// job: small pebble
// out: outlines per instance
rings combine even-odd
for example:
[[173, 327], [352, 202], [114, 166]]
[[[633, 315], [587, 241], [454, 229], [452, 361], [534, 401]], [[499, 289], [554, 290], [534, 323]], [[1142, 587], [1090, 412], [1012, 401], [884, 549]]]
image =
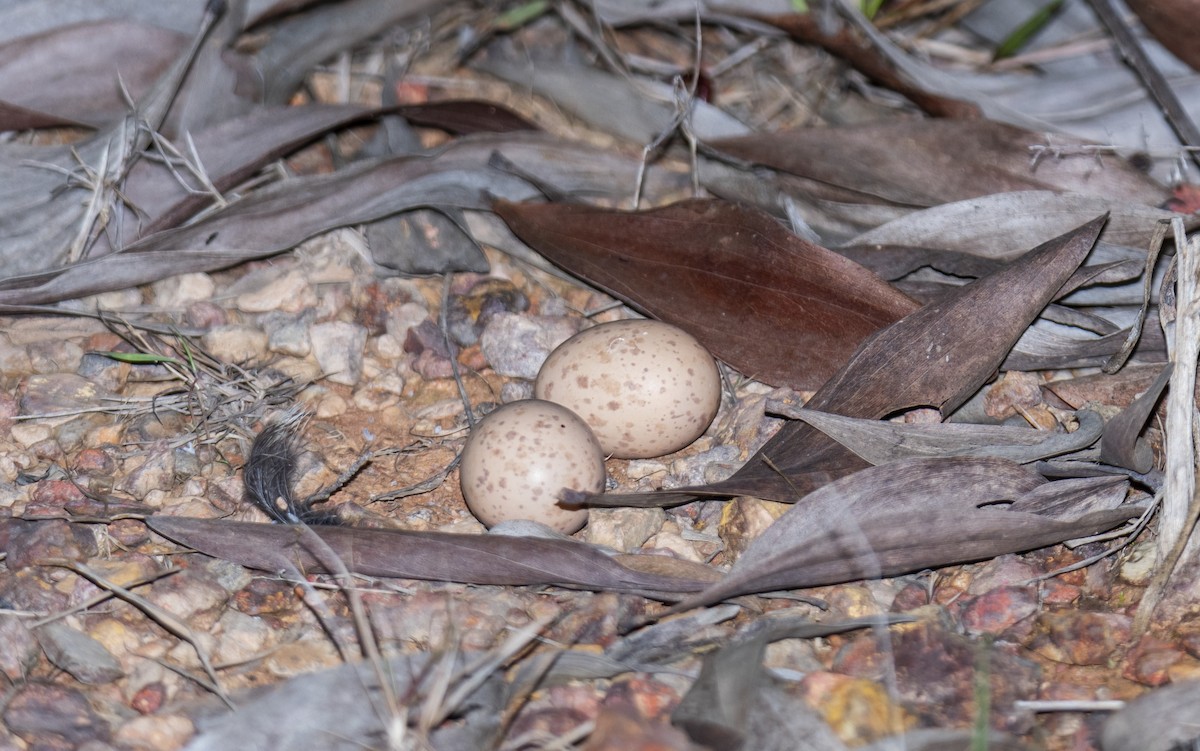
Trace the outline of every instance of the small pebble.
[[578, 332], [581, 322], [574, 318], [515, 315], [511, 313], [500, 313], [495, 316], [484, 330], [480, 338], [482, 351], [487, 361], [497, 373], [507, 376], [534, 380], [549, 353], [559, 345]]
[[229, 324], [212, 328], [201, 337], [202, 346], [217, 359], [232, 363], [246, 363], [264, 358], [267, 353], [268, 336], [258, 327], [240, 324]]
[[177, 275], [151, 283], [155, 306], [168, 309], [185, 309], [192, 303], [210, 299], [215, 291], [215, 284], [210, 274], [197, 272]]
[[347, 385], [356, 385], [362, 377], [363, 363], [363, 352], [367, 336], [366, 329], [356, 324], [345, 322], [331, 322], [313, 325], [310, 330], [312, 352], [326, 377], [330, 382]]

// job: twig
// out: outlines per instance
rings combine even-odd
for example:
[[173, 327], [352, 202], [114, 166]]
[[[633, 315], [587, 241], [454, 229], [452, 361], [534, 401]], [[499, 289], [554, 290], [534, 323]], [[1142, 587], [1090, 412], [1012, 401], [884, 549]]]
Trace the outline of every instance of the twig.
[[1019, 700], [1013, 702], [1013, 709], [1035, 712], [1108, 712], [1122, 710], [1126, 703], [1120, 700]]
[[1177, 252], [1176, 311], [1173, 360], [1174, 364], [1167, 400], [1166, 449], [1166, 477], [1159, 530], [1159, 567], [1144, 594], [1134, 619], [1134, 633], [1144, 633], [1174, 571], [1185, 551], [1200, 512], [1200, 500], [1196, 493], [1196, 466], [1194, 430], [1195, 413], [1194, 394], [1196, 379], [1197, 360], [1200, 355], [1200, 291], [1197, 284], [1200, 279], [1200, 238], [1193, 238], [1190, 244], [1184, 234], [1182, 218], [1173, 219]]
[[85, 565], [74, 561], [54, 560], [45, 563], [68, 569], [137, 608], [173, 635], [189, 643], [196, 653], [203, 668], [211, 681], [210, 689], [231, 709], [237, 709], [222, 687], [205, 649], [199, 641], [196, 635], [186, 624], [171, 613], [140, 596], [108, 580]]
[[[1193, 147], [1200, 146], [1200, 130], [1192, 120], [1166, 79], [1146, 54], [1139, 41], [1109, 0], [1088, 0], [1091, 6], [1112, 37], [1121, 55], [1141, 80], [1145, 88], [1161, 109], [1168, 123], [1175, 132], [1184, 146]], [[1200, 154], [1188, 150], [1193, 162], [1200, 166]]]

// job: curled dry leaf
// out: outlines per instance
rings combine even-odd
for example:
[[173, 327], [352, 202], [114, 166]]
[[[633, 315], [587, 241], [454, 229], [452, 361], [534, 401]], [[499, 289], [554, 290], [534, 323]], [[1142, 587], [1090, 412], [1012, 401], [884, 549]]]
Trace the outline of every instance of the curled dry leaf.
[[849, 417], [808, 409], [783, 412], [784, 416], [801, 420], [814, 426], [873, 465], [920, 457], [932, 458], [961, 456], [1002, 458], [1021, 463], [1026, 463], [1083, 449], [1095, 443], [1104, 429], [1104, 422], [1097, 413], [1087, 410], [1078, 413], [1079, 427], [1072, 433], [1058, 433], [1018, 427], [946, 423], [924, 424], [903, 424]]
[[626, 212], [576, 205], [498, 203], [495, 210], [519, 237], [558, 266], [652, 316], [681, 327], [706, 345], [713, 354], [747, 375], [768, 383], [800, 389], [816, 388], [833, 374], [867, 336], [916, 309], [917, 304], [864, 268], [835, 253], [796, 237], [763, 212], [723, 201], [693, 200], [650, 211]]
[[716, 602], [739, 595], [814, 586], [895, 575], [1036, 548], [1104, 531], [1141, 513], [1141, 507], [1121, 504], [1127, 484], [1123, 477], [1106, 477], [1048, 483], [1033, 469], [1007, 460], [986, 458], [909, 459], [866, 469], [821, 487], [796, 504], [753, 541], [721, 582], [676, 606], [680, 610]]
[[[826, 412], [873, 419], [917, 406], [932, 406], [947, 413], [963, 403], [992, 376], [1022, 332], [1061, 288], [1091, 249], [1107, 218], [1102, 216], [1045, 243], [990, 275], [957, 289], [867, 339], [841, 369], [813, 395], [807, 406]], [[677, 503], [689, 495], [749, 495], [792, 502], [815, 488], [866, 466], [864, 461], [807, 423], [788, 423], [730, 479], [715, 484], [632, 496], [612, 496], [606, 502]]]

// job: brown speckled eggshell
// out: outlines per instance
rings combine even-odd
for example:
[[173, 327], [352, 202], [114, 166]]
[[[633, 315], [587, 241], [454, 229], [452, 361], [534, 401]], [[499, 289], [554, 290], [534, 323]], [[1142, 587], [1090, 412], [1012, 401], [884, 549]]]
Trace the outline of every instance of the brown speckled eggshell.
[[580, 332], [552, 352], [540, 370], [535, 387], [535, 397], [561, 404], [578, 414], [591, 427], [606, 454], [621, 458], [650, 458], [681, 450], [702, 435], [714, 418], [720, 405], [721, 383], [716, 363], [707, 350], [690, 335], [671, 325], [652, 320], [627, 320], [603, 324]]
[[564, 489], [596, 493], [604, 489], [605, 478], [604, 455], [593, 433], [581, 418], [563, 406], [533, 398], [507, 404], [489, 414], [474, 427], [464, 447], [460, 469], [460, 482], [467, 507], [488, 528], [506, 520], [525, 519], [541, 522], [567, 535], [577, 531], [587, 522], [588, 510], [567, 508], [557, 504], [559, 492]]

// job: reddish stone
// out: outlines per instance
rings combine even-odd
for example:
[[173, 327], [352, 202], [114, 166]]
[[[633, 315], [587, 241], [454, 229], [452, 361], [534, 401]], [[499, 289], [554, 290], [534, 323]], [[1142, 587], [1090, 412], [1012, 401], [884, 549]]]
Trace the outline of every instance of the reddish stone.
[[891, 607], [891, 612], [902, 613], [930, 604], [928, 587], [921, 583], [912, 582], [906, 585], [894, 598]]
[[8, 729], [27, 741], [41, 743], [64, 741], [71, 746], [94, 740], [108, 740], [111, 734], [109, 726], [93, 711], [83, 694], [76, 690], [62, 686], [37, 683], [29, 683], [19, 689], [4, 709], [3, 718]]
[[1174, 644], [1145, 634], [1127, 655], [1123, 676], [1138, 683], [1151, 686], [1161, 686], [1169, 681], [1168, 669], [1184, 658], [1183, 650]]
[[985, 633], [998, 634], [1036, 613], [1039, 607], [1037, 592], [1033, 587], [1009, 585], [995, 588], [980, 596], [964, 602], [961, 607], [960, 620], [965, 629], [971, 633]]
[[1038, 619], [1039, 632], [1030, 646], [1040, 654], [1055, 661], [1076, 665], [1108, 665], [1116, 651], [1130, 641], [1132, 619], [1122, 614], [1064, 610], [1043, 612]]
[[604, 707], [596, 719], [594, 728], [580, 751], [691, 751], [696, 748], [686, 734], [663, 721], [647, 720], [629, 709]]
[[1044, 605], [1070, 604], [1077, 601], [1081, 595], [1080, 587], [1061, 581], [1057, 578], [1042, 582], [1042, 593], [1041, 600]]
[[112, 475], [117, 467], [115, 461], [106, 451], [96, 448], [86, 448], [79, 452], [72, 462], [72, 466], [75, 471], [88, 474], [103, 475]]
[[628, 678], [616, 681], [609, 689], [601, 703], [604, 708], [627, 711], [631, 710], [641, 717], [649, 719], [665, 719], [678, 704], [681, 698], [675, 690], [657, 680], [642, 674], [635, 674]]
[[161, 681], [155, 681], [145, 685], [135, 693], [130, 702], [131, 708], [143, 715], [153, 714], [159, 710], [167, 697], [167, 688]]
[[23, 529], [8, 542], [6, 563], [11, 572], [32, 566], [40, 566], [44, 561], [61, 560], [83, 562], [97, 553], [96, 544], [90, 530], [81, 525], [72, 525], [60, 519], [36, 523]]
[[62, 507], [71, 501], [78, 501], [85, 498], [84, 494], [75, 484], [68, 480], [43, 480], [37, 484], [31, 495], [31, 502], [41, 505]]
[[285, 613], [295, 611], [301, 602], [296, 595], [294, 584], [273, 579], [255, 578], [246, 586], [236, 592], [232, 600], [232, 606], [237, 610], [246, 614], [256, 616]]
[[108, 525], [107, 530], [110, 537], [124, 548], [132, 548], [142, 544], [149, 539], [149, 531], [145, 524], [139, 520], [126, 518], [114, 521]]

